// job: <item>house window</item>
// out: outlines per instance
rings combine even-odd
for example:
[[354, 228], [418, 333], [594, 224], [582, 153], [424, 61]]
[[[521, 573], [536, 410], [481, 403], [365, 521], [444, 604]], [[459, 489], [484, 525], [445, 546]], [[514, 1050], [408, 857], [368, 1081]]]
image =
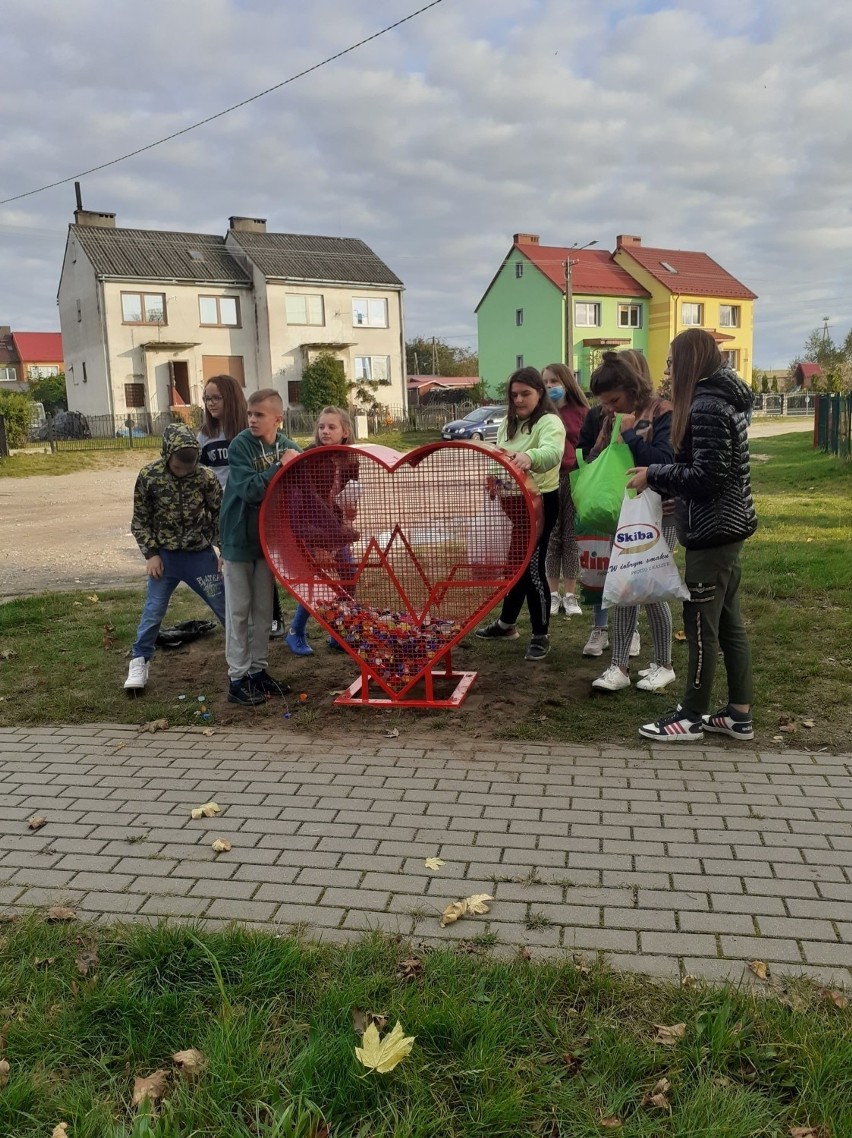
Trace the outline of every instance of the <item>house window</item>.
[[580, 327], [596, 327], [601, 325], [601, 307], [600, 303], [594, 302], [577, 302], [575, 305], [575, 326]]
[[686, 326], [700, 326], [703, 322], [703, 305], [699, 303], [687, 302], [683, 302], [681, 306], [681, 323]]
[[516, 369], [520, 369], [524, 367], [524, 355], [516, 355]]
[[0, 381], [9, 381], [13, 382], [17, 380], [17, 375], [16, 368], [11, 366], [0, 367]]
[[523, 262], [515, 262], [515, 277], [519, 279], [522, 278], [524, 271], [524, 266]]
[[362, 298], [353, 298], [352, 304], [353, 326], [378, 327], [388, 328], [388, 308], [386, 299]]
[[145, 407], [145, 388], [144, 383], [137, 383], [133, 382], [124, 384], [125, 396], [125, 402], [127, 409], [136, 409]]
[[317, 294], [287, 294], [285, 298], [286, 323], [293, 325], [308, 325], [325, 326], [323, 295]]
[[720, 354], [725, 365], [737, 371], [739, 368], [739, 360], [740, 354], [739, 350], [732, 350], [722, 350]]
[[28, 365], [27, 370], [27, 376], [28, 380], [41, 379], [56, 376], [60, 374], [60, 370], [58, 366], [50, 365]]
[[641, 305], [635, 304], [618, 304], [618, 323], [619, 327], [632, 328], [642, 328], [642, 309]]
[[239, 298], [224, 296], [199, 296], [199, 317], [201, 326], [213, 326], [236, 327], [240, 326]]
[[390, 356], [355, 357], [355, 380], [367, 380], [385, 383], [390, 383]]
[[121, 301], [123, 322], [127, 324], [158, 325], [167, 325], [165, 298], [165, 294], [156, 294], [121, 292]]
[[740, 315], [741, 311], [740, 306], [732, 305], [720, 305], [719, 310], [719, 327], [740, 327]]
[[300, 395], [301, 381], [288, 381], [287, 388], [288, 403], [291, 405], [297, 405], [301, 403]]
[[524, 321], [524, 312], [523, 308], [517, 308], [515, 314], [515, 320], [516, 326], [522, 326]]

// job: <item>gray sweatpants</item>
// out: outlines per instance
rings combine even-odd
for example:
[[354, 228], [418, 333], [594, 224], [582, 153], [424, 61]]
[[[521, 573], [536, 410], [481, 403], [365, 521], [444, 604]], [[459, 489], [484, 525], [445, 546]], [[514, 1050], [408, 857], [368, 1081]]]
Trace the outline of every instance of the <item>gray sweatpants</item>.
[[225, 631], [225, 651], [229, 677], [233, 681], [267, 668], [268, 650], [273, 604], [273, 578], [271, 570], [264, 559], [246, 562], [224, 561], [225, 607], [226, 612]]

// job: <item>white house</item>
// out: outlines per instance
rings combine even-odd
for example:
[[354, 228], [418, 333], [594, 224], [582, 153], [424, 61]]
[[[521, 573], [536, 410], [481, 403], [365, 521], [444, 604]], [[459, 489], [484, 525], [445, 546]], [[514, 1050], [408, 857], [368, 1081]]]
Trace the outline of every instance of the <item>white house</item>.
[[288, 406], [299, 405], [299, 384], [304, 366], [322, 351], [330, 351], [343, 361], [347, 379], [370, 378], [381, 384], [375, 396], [384, 405], [405, 406], [403, 282], [359, 239], [267, 233], [265, 220], [231, 217], [227, 236], [117, 228], [114, 214], [78, 209], [68, 234], [58, 296], [70, 409], [93, 415], [146, 411], [155, 414], [188, 404], [198, 405], [205, 379], [224, 372], [234, 375], [248, 391], [275, 386]]

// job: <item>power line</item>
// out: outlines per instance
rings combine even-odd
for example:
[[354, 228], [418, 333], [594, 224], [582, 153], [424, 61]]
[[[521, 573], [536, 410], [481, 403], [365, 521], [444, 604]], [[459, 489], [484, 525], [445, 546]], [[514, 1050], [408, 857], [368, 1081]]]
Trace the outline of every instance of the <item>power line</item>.
[[440, 4], [444, 0], [433, 0], [406, 16], [338, 52], [274, 85], [193, 124], [151, 143], [102, 164], [31, 190], [0, 200], [0, 206], [19, 200], [97, 172], [136, 156], [177, 138], [218, 119], [300, 79], [395, 29], [426, 11]]

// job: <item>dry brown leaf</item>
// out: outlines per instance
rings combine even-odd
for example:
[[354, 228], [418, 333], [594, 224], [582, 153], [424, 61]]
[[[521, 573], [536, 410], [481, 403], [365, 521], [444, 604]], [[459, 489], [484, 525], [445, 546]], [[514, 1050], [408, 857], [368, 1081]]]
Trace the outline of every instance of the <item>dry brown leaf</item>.
[[653, 1024], [657, 1034], [656, 1034], [654, 1042], [667, 1046], [674, 1046], [684, 1036], [686, 1029], [686, 1023], [678, 1023], [680, 1024], [669, 1025]]
[[397, 977], [404, 980], [415, 980], [423, 972], [423, 962], [418, 956], [411, 956], [400, 963], [397, 969]]
[[836, 989], [823, 989], [821, 993], [825, 999], [829, 1000], [835, 1004], [835, 1006], [841, 1009], [845, 1009], [849, 1003], [849, 999], [842, 990]]
[[791, 722], [783, 724], [779, 727], [779, 731], [789, 734], [796, 733], [797, 729], [797, 725], [796, 722]]
[[827, 1132], [821, 1127], [804, 1126], [802, 1127], [795, 1126], [790, 1128], [789, 1134], [791, 1138], [828, 1138]]
[[215, 733], [213, 728], [209, 727], [205, 727], [202, 731], [202, 735], [207, 736], [213, 736]]
[[519, 959], [526, 961], [532, 960], [533, 953], [525, 944], [518, 947], [517, 956], [518, 954]]
[[755, 959], [748, 962], [748, 966], [751, 972], [761, 980], [767, 980], [769, 976], [769, 967], [767, 963], [763, 961]]
[[813, 719], [808, 718], [801, 721], [802, 726], [807, 729], [813, 729], [816, 725]]
[[89, 972], [97, 969], [99, 961], [96, 949], [87, 949], [80, 953], [75, 962], [78, 972], [83, 976], [87, 976]]
[[214, 840], [212, 844], [212, 849], [217, 853], [229, 852], [232, 848], [232, 844], [229, 840], [222, 838]]
[[399, 729], [395, 728], [385, 730], [385, 736], [389, 738], [397, 738], [400, 734]]
[[51, 1138], [69, 1138], [68, 1133], [68, 1123], [63, 1121], [58, 1124], [51, 1132]]
[[700, 978], [692, 974], [685, 974], [681, 980], [681, 987], [688, 988], [696, 985], [700, 983]]
[[54, 906], [47, 909], [44, 915], [45, 921], [52, 923], [67, 922], [77, 920], [77, 913], [72, 909], [66, 906]]
[[149, 1075], [135, 1078], [132, 1097], [133, 1106], [138, 1106], [147, 1100], [154, 1109], [158, 1102], [164, 1095], [168, 1086], [168, 1072], [163, 1069], [158, 1069]]
[[218, 814], [222, 811], [216, 802], [208, 802], [197, 808], [192, 808], [190, 814], [192, 819], [199, 819], [203, 817], [208, 818]]
[[388, 1019], [387, 1014], [365, 1011], [356, 1007], [352, 1007], [351, 1012], [351, 1017], [353, 1029], [356, 1033], [363, 1036], [367, 1028], [372, 1024], [378, 1031], [382, 1031], [387, 1025]]
[[169, 726], [168, 720], [164, 718], [159, 718], [142, 724], [139, 728], [139, 732], [147, 732], [154, 733], [163, 730], [167, 730]]
[[194, 1048], [173, 1053], [172, 1059], [186, 1079], [192, 1079], [198, 1077], [206, 1069], [207, 1059], [201, 1052]]
[[476, 894], [451, 903], [445, 908], [440, 921], [440, 926], [444, 927], [455, 922], [466, 915], [482, 915], [490, 912], [488, 902], [493, 901], [493, 897], [487, 894]]
[[573, 1053], [566, 1053], [562, 1055], [562, 1060], [569, 1073], [574, 1074], [580, 1069], [584, 1061], [584, 1057]]
[[614, 1115], [602, 1117], [599, 1124], [602, 1128], [613, 1130], [621, 1128], [623, 1124], [621, 1120]]
[[8, 1061], [4, 1059], [0, 1059], [0, 1088], [6, 1085], [10, 1076], [10, 1065]]
[[47, 968], [52, 966], [56, 962], [56, 957], [49, 957], [45, 958], [35, 958], [32, 965], [36, 968]]
[[38, 831], [47, 824], [47, 819], [39, 816], [34, 816], [27, 821], [28, 828], [33, 831]]
[[667, 1094], [671, 1090], [671, 1085], [668, 1079], [663, 1077], [656, 1083], [651, 1092], [644, 1095], [641, 1101], [641, 1105], [646, 1106], [653, 1106], [660, 1109], [667, 1110], [671, 1109]]

